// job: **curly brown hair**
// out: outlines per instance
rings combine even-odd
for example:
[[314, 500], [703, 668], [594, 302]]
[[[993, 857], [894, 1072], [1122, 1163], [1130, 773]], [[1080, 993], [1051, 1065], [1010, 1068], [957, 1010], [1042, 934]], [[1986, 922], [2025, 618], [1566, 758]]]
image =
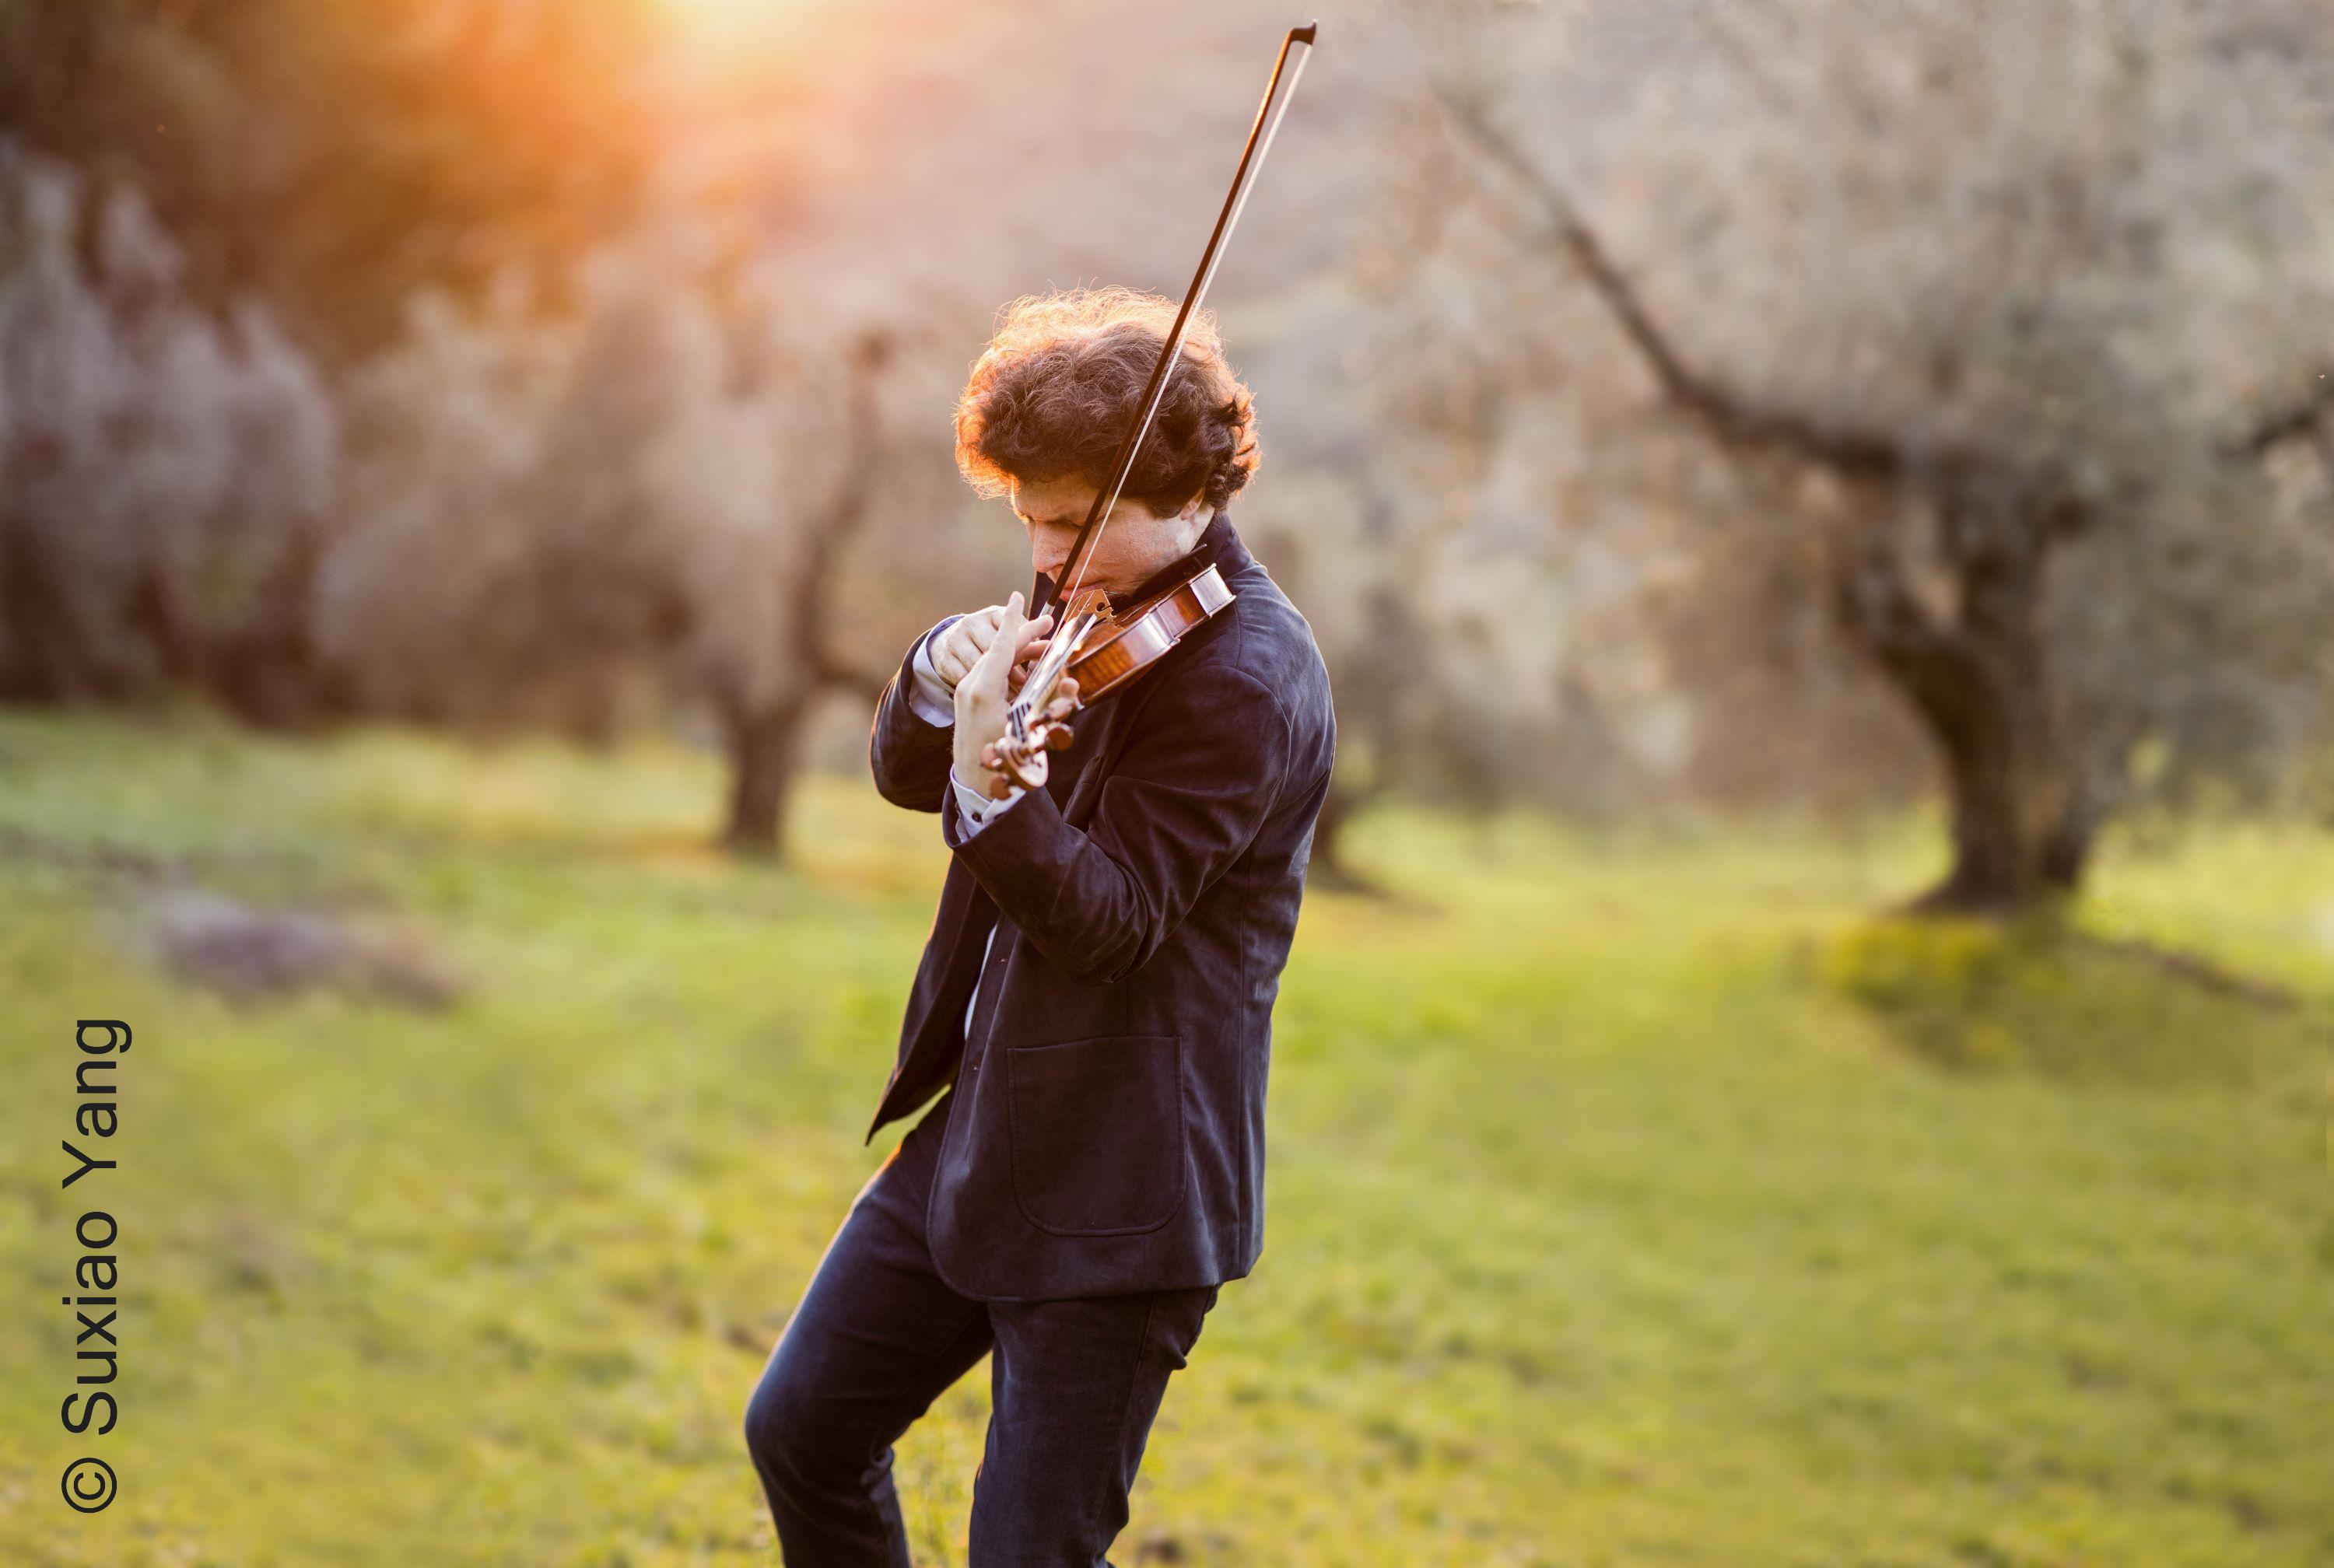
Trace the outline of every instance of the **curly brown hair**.
[[[1099, 489], [1110, 484], [1120, 444], [1173, 322], [1176, 304], [1155, 294], [1114, 286], [1024, 297], [1005, 307], [991, 341], [974, 365], [956, 411], [956, 457], [964, 477], [984, 496], [1005, 495], [1015, 480], [1043, 485], [1075, 474]], [[1226, 361], [1212, 315], [1195, 312], [1151, 429], [1123, 492], [1160, 515], [1180, 512], [1194, 499], [1220, 508], [1245, 486], [1259, 462], [1252, 395]]]

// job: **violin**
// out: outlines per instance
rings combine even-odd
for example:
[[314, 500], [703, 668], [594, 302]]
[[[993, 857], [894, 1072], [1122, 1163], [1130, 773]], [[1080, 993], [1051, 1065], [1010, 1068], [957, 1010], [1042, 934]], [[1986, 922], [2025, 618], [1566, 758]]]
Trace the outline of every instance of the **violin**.
[[1113, 614], [1106, 594], [1095, 589], [1074, 602], [1063, 633], [1052, 638], [1008, 710], [1006, 736], [983, 749], [983, 761], [1026, 788], [1042, 787], [1047, 776], [1046, 751], [1066, 748], [1074, 739], [1064, 717], [1043, 718], [1057, 690], [1071, 697], [1072, 710], [1122, 688], [1154, 665], [1189, 632], [1230, 603], [1235, 597], [1212, 563], [1189, 578], [1124, 612]]
[[1042, 614], [1057, 581], [1066, 585], [1062, 622], [1008, 707], [1005, 735], [983, 749], [982, 762], [1026, 789], [1042, 787], [1047, 775], [1046, 753], [1072, 744], [1066, 719], [1077, 707], [1123, 688], [1166, 656], [1189, 631], [1228, 606], [1235, 598], [1213, 563], [1141, 604], [1115, 613], [1101, 589], [1079, 592], [1086, 563], [1131, 472], [1162, 400], [1194, 311], [1203, 298], [1318, 35], [1316, 23], [1292, 29], [1284, 40], [1216, 224], [1119, 449], [1114, 482], [1097, 494], [1057, 578], [1040, 578], [1028, 605], [1030, 618]]

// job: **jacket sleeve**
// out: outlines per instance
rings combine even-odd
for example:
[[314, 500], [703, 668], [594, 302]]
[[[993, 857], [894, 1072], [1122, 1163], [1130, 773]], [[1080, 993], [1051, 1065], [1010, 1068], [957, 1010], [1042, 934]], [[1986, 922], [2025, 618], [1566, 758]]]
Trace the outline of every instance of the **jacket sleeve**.
[[1256, 678], [1225, 667], [1202, 667], [1184, 674], [1141, 715], [1142, 726], [1118, 758], [1086, 829], [1068, 825], [1048, 791], [1033, 790], [968, 838], [951, 803], [942, 810], [943, 837], [1000, 909], [1055, 965], [1086, 984], [1114, 984], [1147, 963], [1200, 898], [1250, 844], [1281, 794], [1293, 748], [1291, 725], [1274, 694]]
[[878, 792], [888, 801], [910, 810], [938, 812], [946, 794], [953, 751], [953, 725], [936, 725], [919, 716], [914, 700], [916, 656], [929, 640], [958, 617], [945, 619], [912, 646], [880, 697], [871, 733], [871, 766]]

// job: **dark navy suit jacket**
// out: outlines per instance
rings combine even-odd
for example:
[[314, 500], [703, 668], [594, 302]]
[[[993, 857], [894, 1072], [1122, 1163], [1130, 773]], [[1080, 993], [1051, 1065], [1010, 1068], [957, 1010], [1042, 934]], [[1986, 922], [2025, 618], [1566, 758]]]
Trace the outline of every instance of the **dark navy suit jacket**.
[[[1213, 1284], [1248, 1274], [1261, 1250], [1265, 1099], [1272, 1007], [1295, 927], [1315, 822], [1328, 787], [1335, 729], [1326, 673], [1307, 624], [1218, 512], [1192, 553], [1157, 575], [1144, 593], [1213, 562], [1236, 597], [1150, 669], [1076, 717], [1073, 746], [1052, 755], [1050, 778], [966, 837], [949, 781], [954, 736], [913, 713], [911, 653], [882, 697], [870, 751], [877, 788], [895, 804], [939, 813], [953, 857], [907, 1007], [895, 1065], [868, 1136], [951, 1084], [926, 1225], [936, 1269], [959, 1293], [987, 1300], [1046, 1300]], [[979, 1006], [967, 1031], [962, 1017], [979, 981]]]

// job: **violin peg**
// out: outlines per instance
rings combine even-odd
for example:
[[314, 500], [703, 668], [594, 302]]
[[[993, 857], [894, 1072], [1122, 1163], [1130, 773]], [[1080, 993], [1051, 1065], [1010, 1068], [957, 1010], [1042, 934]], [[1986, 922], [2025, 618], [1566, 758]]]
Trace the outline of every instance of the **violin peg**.
[[1006, 786], [1008, 780], [1027, 789], [1044, 788], [1049, 771], [1045, 748], [1042, 745], [1026, 757], [1017, 753], [1008, 755], [996, 769], [999, 775], [995, 792], [997, 798], [1004, 798], [1008, 792]]
[[1073, 732], [1065, 725], [1056, 724], [1047, 730], [1044, 744], [1048, 750], [1066, 750], [1074, 742]]

